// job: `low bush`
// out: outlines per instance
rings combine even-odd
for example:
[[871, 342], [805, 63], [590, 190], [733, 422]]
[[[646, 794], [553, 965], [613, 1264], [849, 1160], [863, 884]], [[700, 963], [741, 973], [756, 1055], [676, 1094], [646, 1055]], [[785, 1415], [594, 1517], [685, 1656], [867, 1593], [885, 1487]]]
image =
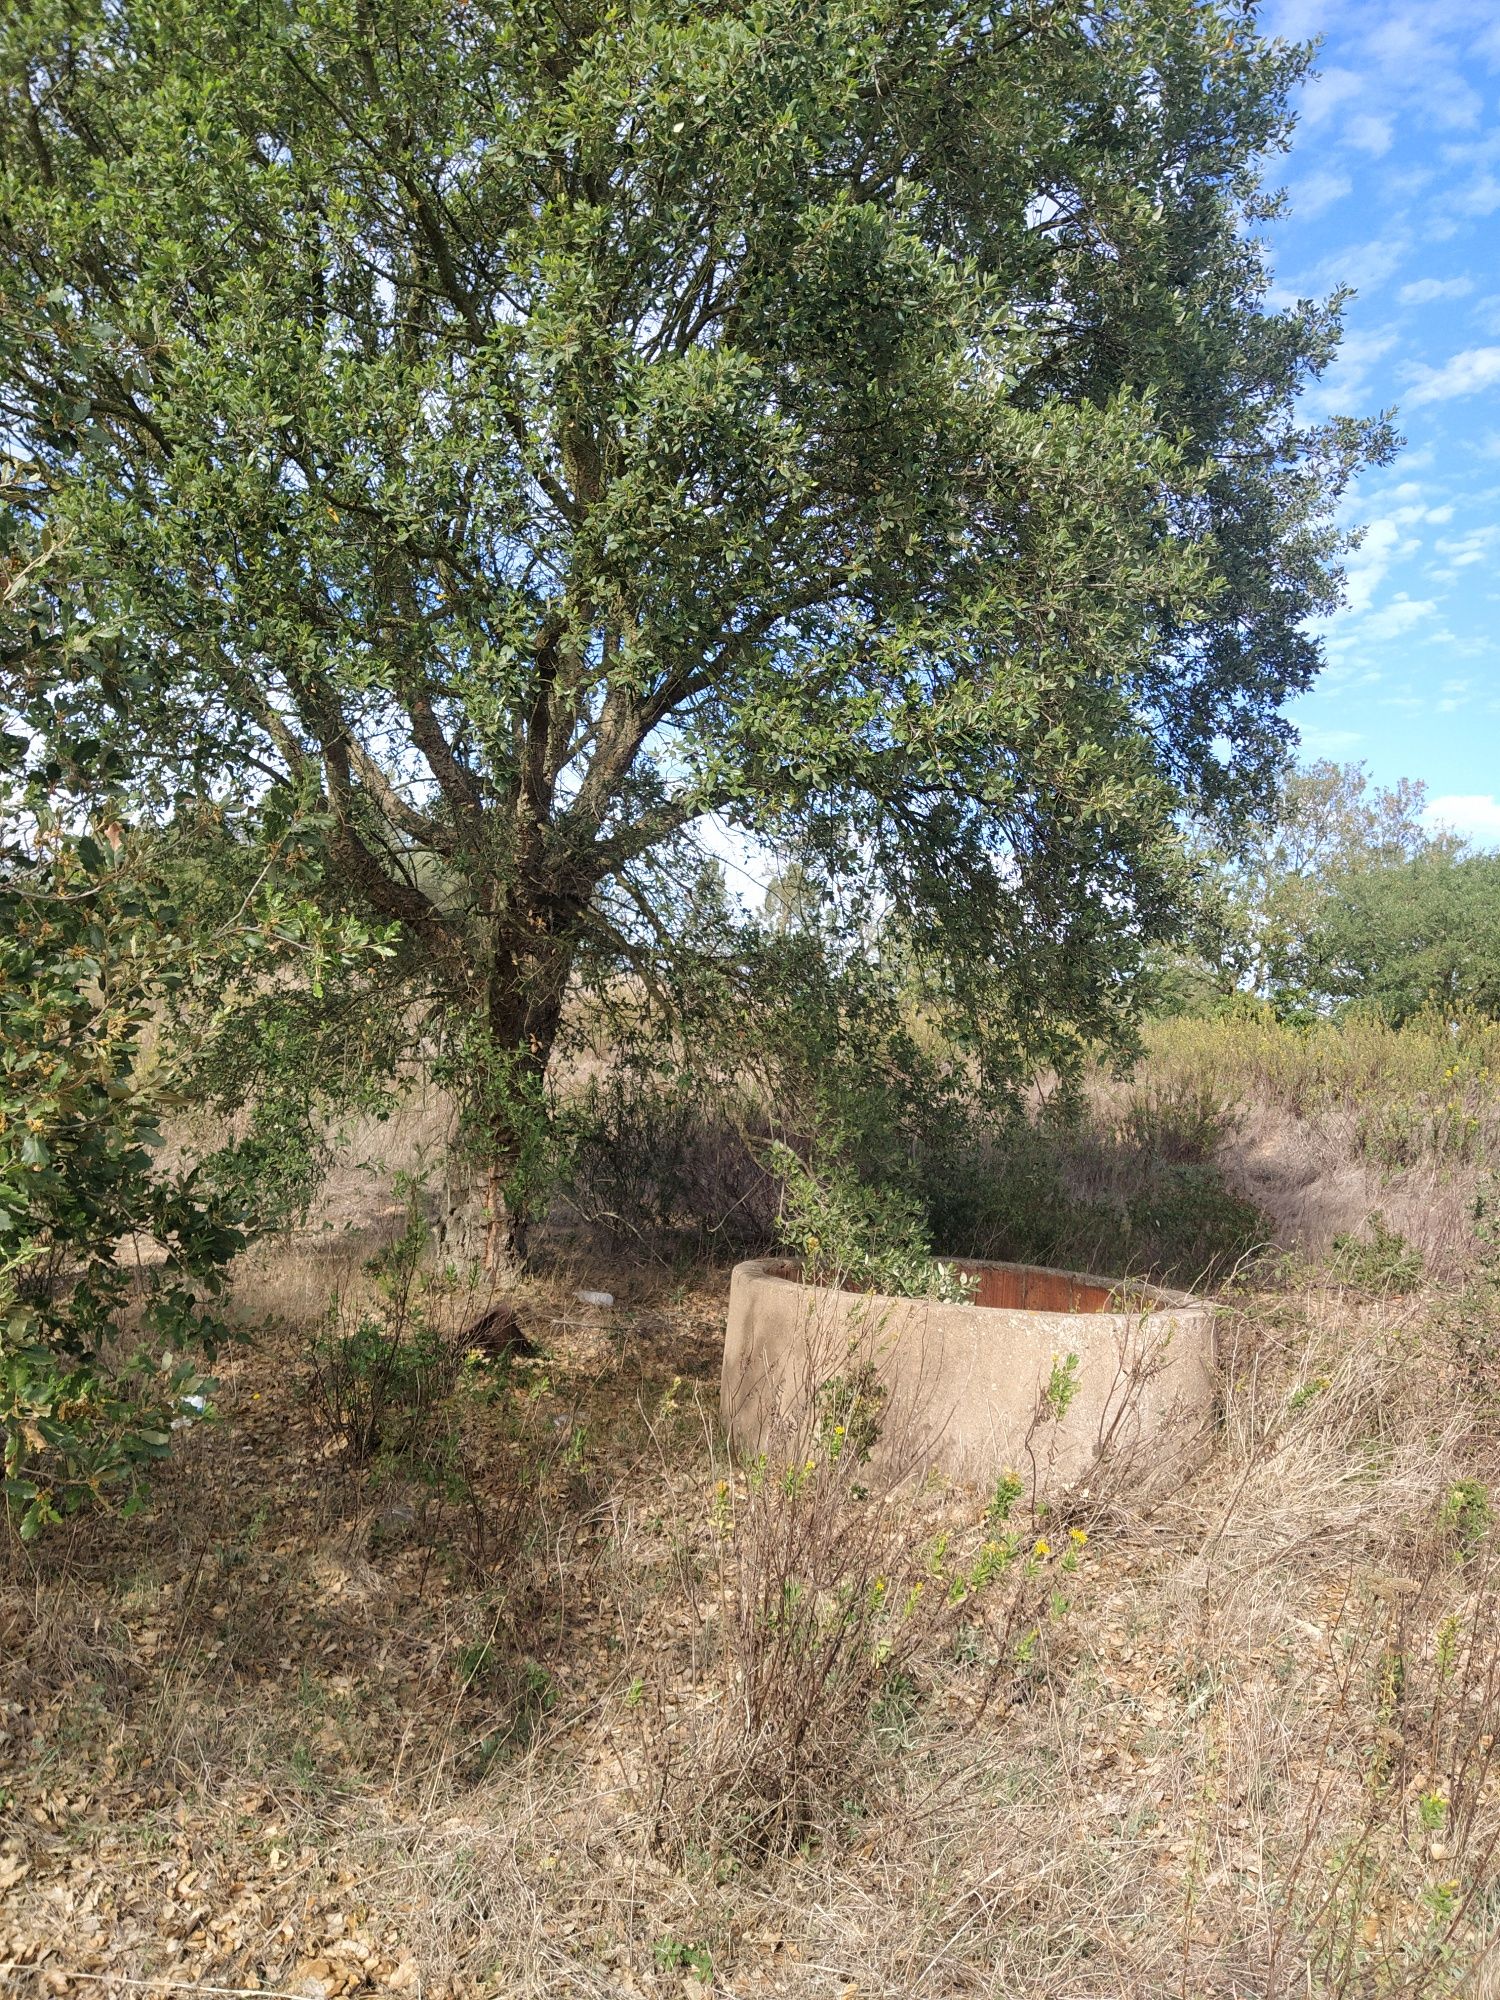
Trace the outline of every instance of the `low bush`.
[[[1158, 1118], [1154, 1110], [1137, 1119], [1134, 1139], [1084, 1117], [1064, 1129], [1041, 1129], [1018, 1117], [994, 1141], [967, 1154], [930, 1162], [927, 1184], [936, 1241], [948, 1253], [1189, 1282], [1215, 1280], [1270, 1238], [1270, 1222], [1255, 1204], [1232, 1190], [1216, 1164], [1175, 1159], [1191, 1129], [1196, 1147], [1220, 1129], [1215, 1119], [1193, 1120], [1191, 1127]], [[1160, 1134], [1164, 1126], [1171, 1135], [1163, 1151], [1143, 1142], [1148, 1126]]]
[[1368, 1292], [1410, 1292], [1420, 1284], [1423, 1274], [1423, 1257], [1400, 1233], [1388, 1227], [1382, 1214], [1377, 1210], [1368, 1216], [1363, 1235], [1343, 1232], [1333, 1236], [1331, 1268], [1339, 1280]]
[[1120, 1144], [1152, 1160], [1175, 1165], [1202, 1166], [1212, 1162], [1220, 1148], [1243, 1125], [1243, 1111], [1212, 1078], [1179, 1075], [1143, 1080], [1132, 1089], [1114, 1128]]
[[591, 1081], [569, 1101], [562, 1121], [567, 1131], [561, 1187], [574, 1213], [605, 1236], [613, 1249], [626, 1246], [653, 1256], [752, 1254], [772, 1241], [777, 1204], [777, 1183], [757, 1155], [754, 1138], [765, 1133], [765, 1120], [756, 1105], [648, 1072], [613, 1068]]
[[[172, 912], [134, 886], [110, 847], [55, 830], [40, 859], [4, 852], [0, 871], [0, 1434], [3, 1438], [5, 1516], [27, 1540], [64, 1515], [108, 1497], [136, 1505], [149, 1467], [166, 1454], [173, 1422], [187, 1406], [200, 1412], [209, 1387], [196, 1368], [229, 1331], [213, 1310], [226, 1266], [245, 1242], [234, 1217], [193, 1171], [168, 1169], [160, 1162], [162, 1091], [146, 1047], [163, 994], [186, 974]], [[130, 1264], [118, 1254], [122, 1238], [146, 1252]]]
[[895, 1747], [940, 1670], [961, 1674], [963, 1712], [976, 1721], [999, 1694], [1040, 1670], [1048, 1632], [1068, 1611], [1067, 1591], [1088, 1535], [1077, 1528], [1052, 1541], [1011, 1518], [1025, 1487], [1018, 1477], [1003, 1482], [988, 1507], [936, 1492], [913, 1478], [922, 1443], [909, 1418], [890, 1411], [857, 1365], [822, 1385], [805, 1430], [791, 1427], [737, 1478], [720, 1480], [713, 1500], [717, 1561], [712, 1605], [726, 1699], [675, 1736], [656, 1793], [658, 1846], [758, 1858], [838, 1835], [885, 1748]]
[[413, 1197], [401, 1236], [364, 1266], [377, 1291], [374, 1303], [354, 1302], [335, 1294], [311, 1347], [311, 1394], [320, 1416], [356, 1465], [365, 1465], [379, 1451], [399, 1457], [411, 1454], [427, 1441], [436, 1408], [451, 1394], [464, 1360], [461, 1337], [440, 1327], [433, 1310], [445, 1281], [421, 1269], [429, 1232], [419, 1204]]
[[1233, 1191], [1218, 1171], [1208, 1166], [1166, 1165], [1156, 1170], [1129, 1203], [1127, 1213], [1130, 1236], [1124, 1263], [1130, 1271], [1190, 1285], [1214, 1283], [1269, 1241], [1268, 1219], [1256, 1205]]
[[1216, 1158], [1242, 1125], [1244, 1112], [1226, 1084], [1188, 1071], [1145, 1075], [1119, 1106], [1111, 1093], [1071, 1100], [1066, 1113], [1032, 1119], [1019, 1110], [991, 1113], [948, 1092], [933, 1106], [926, 1130], [899, 1092], [883, 1126], [878, 1092], [861, 1105], [858, 1131], [810, 1116], [815, 1136], [777, 1141], [763, 1105], [696, 1087], [674, 1096], [670, 1078], [611, 1072], [573, 1104], [570, 1197], [576, 1213], [653, 1255], [763, 1252], [778, 1242], [820, 1282], [843, 1282], [895, 1295], [963, 1299], [973, 1288], [954, 1263], [972, 1258], [1059, 1265], [1165, 1279], [1215, 1279], [1270, 1237], [1269, 1219], [1229, 1186]]
[[1458, 1165], [1492, 1154], [1500, 1137], [1500, 1022], [1461, 1010], [1420, 1013], [1399, 1027], [1359, 1012], [1299, 1024], [1279, 1021], [1267, 1010], [1215, 1018], [1180, 1017], [1148, 1024], [1144, 1033], [1145, 1066], [1158, 1089], [1190, 1095], [1197, 1091], [1280, 1109], [1303, 1121], [1327, 1114], [1349, 1114], [1356, 1144], [1377, 1166], [1395, 1172], [1427, 1159]]
[[959, 1301], [972, 1297], [976, 1284], [951, 1262], [933, 1257], [920, 1200], [899, 1187], [873, 1185], [857, 1177], [834, 1143], [820, 1147], [809, 1164], [789, 1147], [778, 1143], [768, 1148], [768, 1161], [780, 1180], [782, 1195], [777, 1234], [785, 1247], [802, 1262], [805, 1277], [811, 1283], [843, 1285], [891, 1296]]

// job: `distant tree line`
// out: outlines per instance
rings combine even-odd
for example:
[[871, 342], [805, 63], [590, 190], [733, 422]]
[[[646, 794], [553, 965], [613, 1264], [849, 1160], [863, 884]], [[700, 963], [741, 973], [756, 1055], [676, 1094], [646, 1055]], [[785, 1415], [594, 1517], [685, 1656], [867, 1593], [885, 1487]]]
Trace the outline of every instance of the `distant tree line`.
[[1273, 813], [1228, 845], [1201, 839], [1196, 849], [1202, 893], [1202, 922], [1196, 949], [1173, 960], [1162, 981], [1163, 1004], [1171, 1011], [1217, 1007], [1245, 994], [1265, 1000], [1285, 1019], [1355, 1007], [1372, 1009], [1397, 1025], [1431, 1008], [1500, 1016], [1500, 855], [1476, 850], [1451, 830], [1426, 824], [1426, 787], [1408, 779], [1383, 789], [1359, 766], [1317, 761], [1289, 773]]

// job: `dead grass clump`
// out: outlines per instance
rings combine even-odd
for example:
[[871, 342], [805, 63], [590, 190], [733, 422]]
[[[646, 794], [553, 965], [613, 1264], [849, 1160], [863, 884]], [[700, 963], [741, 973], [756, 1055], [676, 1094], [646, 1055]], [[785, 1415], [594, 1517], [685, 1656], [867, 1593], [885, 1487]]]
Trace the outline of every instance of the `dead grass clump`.
[[913, 1411], [888, 1407], [873, 1367], [854, 1358], [803, 1402], [806, 1420], [781, 1424], [769, 1449], [738, 1471], [727, 1467], [712, 1488], [705, 1688], [687, 1723], [660, 1738], [651, 1805], [653, 1846], [678, 1857], [696, 1850], [762, 1859], [836, 1836], [858, 1812], [882, 1751], [906, 1743], [920, 1708], [942, 1683], [944, 1712], [971, 1727], [1043, 1665], [1049, 1627], [1062, 1618], [1086, 1532], [1062, 1530], [1057, 1545], [1009, 1520], [1023, 1484], [1009, 1477], [988, 1501], [921, 1478], [928, 1442]]

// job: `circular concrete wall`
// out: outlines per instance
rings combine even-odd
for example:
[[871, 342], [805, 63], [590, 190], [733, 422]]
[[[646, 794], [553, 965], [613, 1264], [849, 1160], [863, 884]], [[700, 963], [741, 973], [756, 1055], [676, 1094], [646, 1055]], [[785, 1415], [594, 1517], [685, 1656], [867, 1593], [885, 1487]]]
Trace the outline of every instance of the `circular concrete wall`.
[[1187, 1294], [1036, 1266], [967, 1262], [960, 1267], [980, 1280], [972, 1304], [895, 1298], [802, 1283], [797, 1265], [776, 1259], [739, 1264], [732, 1276], [721, 1394], [723, 1420], [737, 1448], [747, 1452], [794, 1450], [818, 1428], [830, 1384], [878, 1380], [882, 1448], [965, 1479], [988, 1483], [1010, 1468], [1027, 1475], [1038, 1491], [1085, 1483], [1103, 1457], [1120, 1463], [1159, 1442], [1196, 1430], [1212, 1410], [1212, 1304]]

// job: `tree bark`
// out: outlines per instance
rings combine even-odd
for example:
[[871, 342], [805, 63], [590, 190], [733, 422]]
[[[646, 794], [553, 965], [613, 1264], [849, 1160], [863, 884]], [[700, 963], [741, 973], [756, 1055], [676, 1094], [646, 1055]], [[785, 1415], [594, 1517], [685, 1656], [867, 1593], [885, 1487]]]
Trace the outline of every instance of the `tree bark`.
[[449, 1154], [437, 1240], [441, 1257], [462, 1271], [476, 1268], [493, 1292], [523, 1273], [529, 1248], [530, 1217], [515, 1210], [506, 1198], [505, 1188], [516, 1161], [498, 1158], [486, 1163], [474, 1161], [459, 1147]]
[[528, 1121], [545, 1118], [543, 1089], [560, 1022], [569, 955], [555, 945], [540, 962], [497, 951], [489, 977], [475, 1062], [474, 1099], [461, 1113], [467, 1126], [450, 1154], [438, 1240], [441, 1254], [462, 1269], [476, 1266], [494, 1292], [525, 1271], [535, 1216], [523, 1176], [538, 1140]]

